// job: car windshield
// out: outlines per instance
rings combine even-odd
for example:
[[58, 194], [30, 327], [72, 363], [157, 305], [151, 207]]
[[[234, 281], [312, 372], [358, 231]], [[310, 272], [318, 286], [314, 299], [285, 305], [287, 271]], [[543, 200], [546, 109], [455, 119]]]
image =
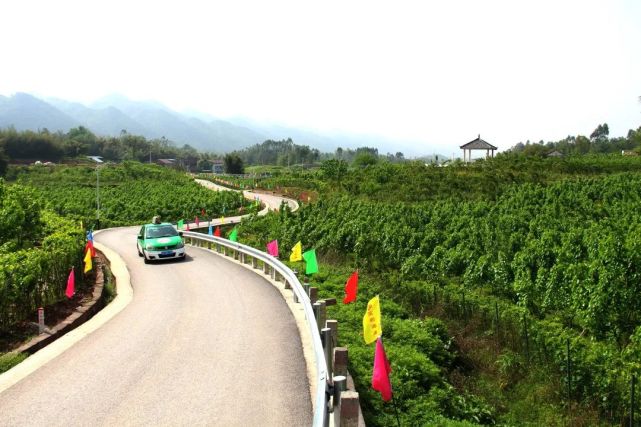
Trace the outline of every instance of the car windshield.
[[161, 225], [163, 226], [151, 227], [147, 228], [146, 238], [152, 238], [169, 237], [178, 235], [178, 232], [170, 225]]

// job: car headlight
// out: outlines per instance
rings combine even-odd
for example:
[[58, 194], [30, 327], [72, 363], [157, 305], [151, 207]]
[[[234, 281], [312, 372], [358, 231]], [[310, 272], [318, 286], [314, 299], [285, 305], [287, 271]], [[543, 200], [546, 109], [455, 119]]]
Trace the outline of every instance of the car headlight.
[[177, 244], [176, 247], [178, 249], [184, 248], [184, 244], [185, 243], [181, 242]]
[[153, 245], [149, 244], [147, 244], [146, 247], [147, 250], [151, 250], [154, 249]]

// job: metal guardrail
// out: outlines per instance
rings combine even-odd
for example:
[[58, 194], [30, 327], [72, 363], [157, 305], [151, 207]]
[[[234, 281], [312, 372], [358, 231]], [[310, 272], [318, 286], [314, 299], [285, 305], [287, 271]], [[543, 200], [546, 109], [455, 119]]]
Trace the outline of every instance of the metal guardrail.
[[[184, 231], [182, 236], [192, 244], [196, 241], [201, 242], [206, 242], [211, 250], [211, 245], [216, 245], [236, 251], [241, 254], [247, 255], [256, 260], [262, 261], [264, 265], [268, 265], [276, 272], [281, 275], [291, 287], [297, 299], [303, 306], [307, 325], [311, 334], [315, 358], [317, 377], [317, 383], [314, 410], [313, 427], [323, 427], [328, 424], [329, 416], [328, 412], [329, 378], [325, 351], [322, 343], [318, 325], [310, 299], [297, 277], [292, 270], [277, 259], [266, 253], [252, 247], [222, 238], [189, 231]], [[258, 267], [256, 262], [253, 267]]]

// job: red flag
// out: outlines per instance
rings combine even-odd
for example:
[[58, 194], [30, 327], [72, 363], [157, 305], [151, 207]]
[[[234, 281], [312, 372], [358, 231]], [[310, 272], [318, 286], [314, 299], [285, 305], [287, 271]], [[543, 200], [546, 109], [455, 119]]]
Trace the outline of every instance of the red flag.
[[358, 271], [355, 271], [348, 279], [345, 285], [345, 296], [343, 302], [345, 305], [356, 300], [358, 285]]
[[199, 226], [199, 218], [197, 215], [195, 218], [196, 227], [198, 228]]
[[214, 236], [219, 237], [221, 237], [221, 233], [220, 228], [218, 225], [215, 229], [214, 234]]
[[72, 298], [75, 292], [75, 278], [74, 267], [72, 267], [68, 277], [66, 291], [65, 293], [68, 298]]
[[190, 227], [188, 221], [186, 224], [186, 230], [189, 231], [190, 231]]
[[201, 216], [205, 217], [206, 216], [206, 212], [204, 208], [202, 208], [201, 211]]
[[389, 401], [392, 397], [392, 393], [391, 384], [389, 376], [391, 372], [391, 368], [387, 359], [381, 338], [379, 337], [376, 342], [376, 345], [372, 378], [372, 388], [375, 390], [380, 392], [384, 401]]
[[95, 249], [93, 245], [93, 241], [92, 240], [88, 240], [84, 249], [83, 253], [86, 253], [89, 249], [91, 252], [91, 256], [94, 257], [96, 256]]

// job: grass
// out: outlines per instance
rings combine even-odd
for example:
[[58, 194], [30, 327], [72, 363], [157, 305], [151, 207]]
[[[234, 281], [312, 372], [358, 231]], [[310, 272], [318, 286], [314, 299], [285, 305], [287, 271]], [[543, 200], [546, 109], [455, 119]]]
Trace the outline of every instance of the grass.
[[10, 352], [8, 353], [0, 353], [0, 374], [10, 369], [14, 366], [20, 363], [28, 357], [28, 354], [24, 353]]
[[103, 295], [103, 300], [105, 305], [109, 304], [116, 297], [117, 293], [115, 282], [112, 274], [110, 269], [108, 265], [102, 265], [103, 271], [104, 282]]

